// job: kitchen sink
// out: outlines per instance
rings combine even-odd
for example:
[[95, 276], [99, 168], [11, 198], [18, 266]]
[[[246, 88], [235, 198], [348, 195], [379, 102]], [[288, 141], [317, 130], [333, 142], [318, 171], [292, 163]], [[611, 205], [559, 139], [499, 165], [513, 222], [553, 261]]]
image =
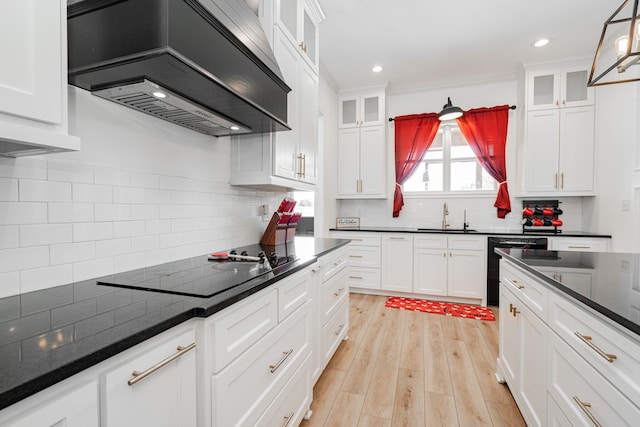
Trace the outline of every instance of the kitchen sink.
[[416, 230], [421, 231], [433, 232], [450, 233], [477, 233], [478, 231], [474, 229], [451, 228], [444, 229], [440, 228], [439, 228], [419, 228]]

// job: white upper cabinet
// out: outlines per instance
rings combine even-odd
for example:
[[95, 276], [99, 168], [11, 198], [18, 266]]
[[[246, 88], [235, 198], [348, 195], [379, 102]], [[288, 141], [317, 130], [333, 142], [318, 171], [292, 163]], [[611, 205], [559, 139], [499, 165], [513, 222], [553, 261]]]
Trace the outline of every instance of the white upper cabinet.
[[558, 68], [534, 69], [527, 72], [527, 109], [530, 111], [544, 109], [572, 107], [593, 105], [593, 89], [587, 87], [587, 83], [589, 71], [589, 66], [574, 65]]
[[0, 154], [11, 157], [80, 149], [80, 139], [68, 135], [67, 126], [67, 83], [66, 0], [24, 0], [16, 2], [1, 2], [0, 7], [0, 49], [4, 58], [0, 73]]
[[318, 24], [323, 20], [323, 14], [316, 1], [302, 0], [276, 0], [276, 5], [275, 22], [289, 40], [297, 49], [317, 74], [318, 72]]
[[384, 125], [385, 103], [385, 88], [377, 88], [375, 89], [354, 93], [346, 93], [339, 96], [338, 107], [339, 128], [346, 128], [363, 126], [380, 125]]

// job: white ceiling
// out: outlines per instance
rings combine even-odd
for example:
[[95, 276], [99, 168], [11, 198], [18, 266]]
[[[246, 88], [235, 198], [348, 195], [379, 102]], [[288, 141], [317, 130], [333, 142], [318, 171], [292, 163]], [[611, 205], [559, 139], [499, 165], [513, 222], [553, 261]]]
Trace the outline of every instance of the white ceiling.
[[[593, 58], [604, 22], [624, 0], [394, 0], [318, 0], [327, 17], [320, 25], [320, 61], [323, 72], [331, 75], [340, 90], [388, 82], [390, 91], [396, 91], [481, 82], [514, 77], [520, 64], [529, 64], [581, 57]], [[552, 40], [546, 47], [534, 48], [532, 43], [542, 37]], [[376, 64], [383, 65], [384, 71], [378, 74], [371, 73], [371, 67]]]

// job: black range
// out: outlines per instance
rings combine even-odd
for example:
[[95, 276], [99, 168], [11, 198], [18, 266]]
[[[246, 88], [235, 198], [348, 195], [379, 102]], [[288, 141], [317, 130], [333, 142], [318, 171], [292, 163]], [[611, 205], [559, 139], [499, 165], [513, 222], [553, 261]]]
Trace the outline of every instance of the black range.
[[[276, 250], [280, 257], [292, 258], [283, 264], [263, 266], [267, 271], [250, 278], [243, 272], [239, 275], [247, 280], [233, 286], [216, 287], [214, 277], [228, 278], [230, 274], [220, 273], [213, 266], [234, 265], [233, 261], [208, 261], [206, 255], [121, 274], [56, 287], [0, 299], [0, 410], [194, 317], [207, 317], [245, 298], [314, 263], [317, 258], [349, 243], [347, 239], [298, 238], [286, 251]], [[201, 288], [192, 284], [194, 277], [200, 277], [214, 287], [200, 293]], [[175, 285], [151, 291], [149, 280], [166, 285], [170, 282]], [[236, 263], [238, 270], [256, 268], [255, 263]], [[124, 282], [125, 277], [144, 279], [139, 282]], [[184, 292], [184, 284], [193, 291]], [[238, 248], [239, 253], [252, 249]], [[198, 270], [208, 272], [199, 276]], [[192, 294], [201, 293], [197, 297], [184, 294]]]

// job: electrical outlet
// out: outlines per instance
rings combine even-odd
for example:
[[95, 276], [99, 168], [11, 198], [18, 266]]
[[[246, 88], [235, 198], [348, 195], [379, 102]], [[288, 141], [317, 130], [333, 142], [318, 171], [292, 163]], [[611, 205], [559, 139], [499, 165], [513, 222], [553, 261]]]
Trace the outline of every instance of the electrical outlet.
[[258, 210], [259, 214], [262, 218], [262, 221], [265, 222], [269, 221], [269, 205], [267, 204], [263, 204], [259, 206]]
[[630, 200], [626, 199], [625, 199], [623, 200], [622, 201], [622, 211], [625, 212], [629, 212], [631, 208], [631, 204]]
[[630, 266], [628, 261], [624, 260], [621, 260], [621, 272], [626, 274], [629, 273]]

